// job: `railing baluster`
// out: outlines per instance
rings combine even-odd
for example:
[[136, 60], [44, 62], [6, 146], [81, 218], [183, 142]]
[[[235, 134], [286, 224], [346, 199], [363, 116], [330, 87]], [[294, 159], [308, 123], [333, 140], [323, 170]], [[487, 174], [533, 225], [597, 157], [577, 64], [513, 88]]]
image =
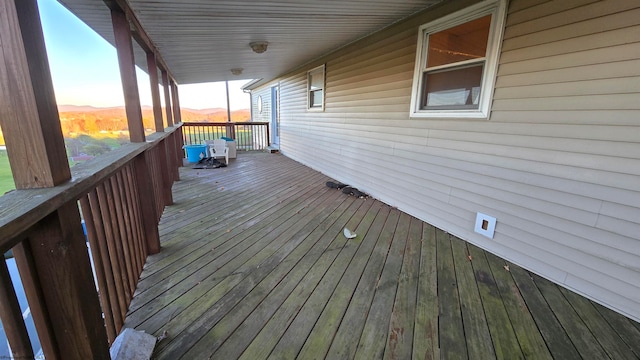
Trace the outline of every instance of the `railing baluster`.
[[136, 266], [134, 271], [138, 279], [141, 271], [141, 270], [144, 265], [144, 257], [140, 256], [140, 249], [138, 245], [139, 239], [138, 227], [133, 202], [128, 175], [127, 167], [124, 167], [119, 174], [121, 186], [121, 193], [123, 197], [123, 208], [125, 208], [126, 223], [129, 225], [129, 237], [128, 242], [134, 258], [134, 263]]
[[98, 284], [98, 291], [100, 298], [101, 306], [104, 316], [107, 334], [110, 343], [112, 343], [117, 334], [114, 323], [112, 307], [108, 293], [107, 283], [103, 261], [97, 235], [96, 227], [88, 198], [86, 196], [80, 199], [80, 204], [84, 219], [91, 250], [96, 277]]
[[[181, 137], [185, 142], [186, 145], [199, 144], [205, 140], [213, 140], [225, 136], [235, 140], [239, 150], [264, 150], [270, 143], [270, 138], [269, 123], [265, 122], [243, 122], [241, 123], [183, 123], [182, 130], [183, 134], [200, 134], [197, 138], [185, 135]], [[181, 153], [180, 161], [185, 154]]]
[[139, 249], [139, 255], [143, 261], [143, 264], [146, 258], [147, 254], [146, 242], [144, 240], [144, 236], [142, 222], [142, 217], [140, 213], [140, 205], [139, 201], [135, 201], [135, 199], [138, 199], [139, 193], [136, 186], [133, 173], [134, 174], [131, 163], [126, 168], [126, 175], [130, 197], [132, 200], [131, 205], [134, 212], [137, 236], [137, 245]]
[[115, 241], [116, 249], [119, 255], [120, 260], [126, 270], [126, 278], [129, 289], [127, 300], [134, 294], [136, 285], [134, 278], [133, 269], [129, 261], [129, 252], [125, 242], [126, 235], [122, 221], [121, 199], [119, 193], [117, 184], [114, 177], [111, 177], [106, 185], [109, 190], [109, 206], [115, 216], [112, 217], [114, 228], [114, 234], [117, 234]]
[[0, 318], [11, 349], [11, 356], [17, 359], [22, 358], [33, 358], [34, 356], [30, 339], [23, 319], [22, 314], [9, 272], [7, 267], [6, 260], [0, 261]]
[[38, 335], [38, 338], [44, 354], [47, 359], [61, 359], [55, 339], [52, 321], [48, 313], [39, 279], [37, 273], [33, 256], [31, 252], [30, 244], [26, 241], [22, 241], [12, 249], [16, 262], [30, 309]]
[[112, 177], [115, 191], [116, 191], [118, 200], [116, 208], [120, 213], [118, 216], [121, 232], [122, 233], [123, 249], [125, 252], [126, 259], [130, 265], [131, 269], [131, 280], [134, 285], [134, 292], [138, 279], [138, 275], [137, 271], [138, 265], [132, 245], [131, 239], [132, 235], [131, 225], [128, 216], [128, 209], [126, 205], [126, 196], [124, 192], [122, 174], [122, 170], [119, 171]]
[[113, 271], [116, 288], [116, 292], [118, 296], [119, 307], [121, 312], [120, 315], [121, 319], [125, 318], [128, 306], [127, 295], [126, 297], [128, 287], [127, 283], [126, 272], [116, 248], [116, 243], [115, 239], [113, 222], [111, 218], [112, 213], [110, 209], [107, 193], [108, 193], [107, 186], [108, 181], [105, 182], [97, 187], [98, 202], [102, 216], [102, 223], [104, 224], [105, 236], [109, 257], [111, 267]]
[[[88, 200], [95, 231], [97, 248], [100, 252], [100, 261], [103, 265], [106, 283], [106, 295], [108, 296], [111, 307], [111, 312], [115, 329], [116, 335], [123, 326], [123, 319], [122, 314], [126, 313], [126, 309], [122, 309], [122, 304], [118, 296], [118, 290], [116, 274], [111, 264], [103, 220], [97, 191], [95, 189], [88, 194]], [[92, 248], [95, 246], [92, 243]], [[85, 215], [85, 222], [87, 218]]]

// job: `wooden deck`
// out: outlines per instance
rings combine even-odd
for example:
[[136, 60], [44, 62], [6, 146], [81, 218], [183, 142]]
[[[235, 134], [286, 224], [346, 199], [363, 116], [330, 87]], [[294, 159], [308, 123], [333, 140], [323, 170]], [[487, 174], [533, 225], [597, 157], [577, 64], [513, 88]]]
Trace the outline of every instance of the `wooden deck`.
[[[125, 324], [158, 336], [166, 331], [168, 336], [157, 344], [156, 359], [286, 359], [291, 358], [366, 359], [383, 358], [402, 359], [521, 359], [638, 359], [640, 355], [640, 325], [630, 320], [376, 200], [355, 199], [323, 185], [329, 178], [278, 154], [243, 153], [226, 168], [207, 170], [181, 169], [181, 180], [174, 185], [174, 205], [167, 208], [161, 221], [162, 252], [148, 258]], [[344, 226], [359, 234], [350, 241], [343, 236]]]

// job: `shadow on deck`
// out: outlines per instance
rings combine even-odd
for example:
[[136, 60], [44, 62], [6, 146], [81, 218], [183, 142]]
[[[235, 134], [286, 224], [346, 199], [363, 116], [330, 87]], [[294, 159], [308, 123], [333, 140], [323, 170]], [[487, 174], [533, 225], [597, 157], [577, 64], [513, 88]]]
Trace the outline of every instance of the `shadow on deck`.
[[[327, 177], [279, 154], [243, 153], [226, 168], [206, 170], [181, 169], [181, 180], [174, 185], [174, 205], [166, 209], [161, 221], [162, 252], [148, 258], [125, 324], [158, 336], [167, 331], [167, 338], [159, 342], [154, 356], [158, 359], [362, 358], [433, 359], [547, 358], [568, 359], [637, 359], [640, 355], [640, 325], [628, 319], [378, 201], [356, 199], [324, 186]], [[345, 226], [359, 235], [348, 241], [341, 232]]]

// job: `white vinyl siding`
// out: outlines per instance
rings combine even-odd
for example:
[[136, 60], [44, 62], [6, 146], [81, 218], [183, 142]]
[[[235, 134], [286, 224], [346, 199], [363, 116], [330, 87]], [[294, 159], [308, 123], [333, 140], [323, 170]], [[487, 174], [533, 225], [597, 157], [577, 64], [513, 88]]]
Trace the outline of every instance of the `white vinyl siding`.
[[[640, 321], [640, 117], [640, 3], [633, 0], [576, 1], [512, 0], [509, 6], [490, 119], [486, 121], [413, 119], [409, 115], [418, 26], [461, 9], [462, 2], [453, 0], [338, 51], [280, 79], [281, 88], [281, 152], [332, 177], [356, 187], [385, 202], [633, 318]], [[325, 112], [307, 112], [307, 71], [326, 62]], [[498, 218], [493, 241], [473, 232], [476, 211]]]
[[[271, 122], [271, 91], [269, 87], [258, 90], [254, 90], [251, 94], [252, 108], [252, 118], [254, 122]], [[262, 102], [262, 110], [260, 113], [258, 110], [258, 106], [257, 102], [259, 97], [261, 98]]]

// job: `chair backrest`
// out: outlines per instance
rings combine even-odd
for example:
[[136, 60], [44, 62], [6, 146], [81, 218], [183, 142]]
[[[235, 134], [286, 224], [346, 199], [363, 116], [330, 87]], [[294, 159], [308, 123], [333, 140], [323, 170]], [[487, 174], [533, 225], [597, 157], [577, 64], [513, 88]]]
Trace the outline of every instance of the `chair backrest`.
[[224, 148], [227, 146], [226, 141], [227, 140], [222, 139], [217, 139], [213, 140], [213, 146], [216, 150], [216, 152], [218, 152], [217, 150], [220, 149], [224, 151]]

